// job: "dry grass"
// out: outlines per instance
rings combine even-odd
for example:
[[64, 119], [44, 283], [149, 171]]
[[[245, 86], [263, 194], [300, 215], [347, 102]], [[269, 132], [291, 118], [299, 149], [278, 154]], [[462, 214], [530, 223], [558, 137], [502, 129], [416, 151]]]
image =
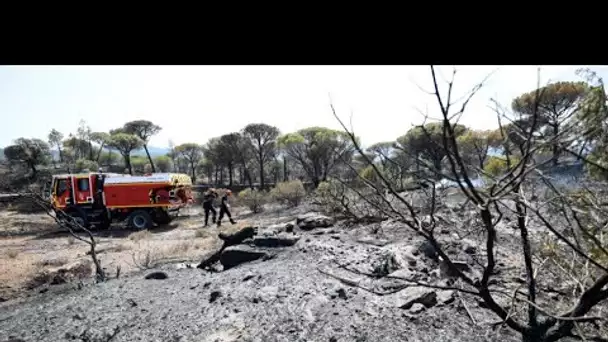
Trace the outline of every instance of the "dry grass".
[[27, 214], [6, 210], [0, 210], [0, 230], [5, 236], [13, 234], [21, 234], [27, 232], [35, 233], [49, 231], [58, 229], [56, 224], [47, 214]]
[[[25, 235], [0, 237], [0, 281], [5, 287], [0, 287], [0, 297], [13, 298], [23, 292], [29, 282], [41, 273], [79, 261], [90, 260], [88, 245], [80, 242], [72, 236], [62, 236], [40, 238], [39, 234], [57, 231], [56, 225], [47, 225], [45, 214], [31, 214], [26, 217], [17, 213], [6, 213], [0, 209], [0, 230], [20, 232], [33, 232]], [[103, 265], [114, 277], [116, 269], [121, 268], [121, 276], [138, 270], [158, 267], [161, 263], [199, 260], [206, 252], [217, 248], [220, 242], [217, 236], [218, 230], [214, 227], [202, 229], [201, 216], [194, 215], [191, 217], [179, 220], [175, 228], [166, 231], [153, 233], [146, 230], [132, 233], [126, 237], [98, 237], [98, 251]], [[240, 221], [235, 226], [225, 222], [220, 229], [222, 232], [231, 233], [249, 224]], [[48, 227], [43, 229], [43, 224]]]
[[[11, 287], [11, 292], [7, 291], [9, 295], [20, 288], [23, 284], [26, 281], [35, 275], [40, 269], [37, 256], [32, 254], [22, 252], [24, 253], [19, 253], [17, 257], [9, 259], [0, 260], [0, 283], [7, 287]], [[8, 294], [0, 293], [0, 296], [4, 297]]]
[[124, 243], [122, 243], [114, 247], [112, 251], [115, 252], [120, 252], [130, 250], [134, 247], [129, 243], [127, 242]]
[[195, 237], [198, 238], [206, 238], [210, 236], [208, 230], [202, 229], [197, 229], [195, 232]]
[[173, 244], [169, 247], [167, 248], [167, 252], [168, 256], [182, 256], [187, 255], [187, 253], [190, 249], [192, 246], [192, 242], [188, 240], [183, 240], [185, 241], [179, 241]]
[[158, 250], [150, 249], [149, 248], [142, 251], [137, 251], [132, 254], [132, 258], [133, 266], [141, 270], [145, 270], [153, 268], [157, 266], [160, 260], [164, 257]]
[[68, 263], [69, 261], [68, 257], [66, 256], [62, 256], [58, 257], [46, 257], [36, 263], [41, 266], [58, 267], [62, 266]]
[[142, 240], [151, 239], [153, 236], [151, 232], [147, 230], [143, 230], [141, 231], [135, 232], [129, 235], [128, 238], [133, 241], [137, 242]]

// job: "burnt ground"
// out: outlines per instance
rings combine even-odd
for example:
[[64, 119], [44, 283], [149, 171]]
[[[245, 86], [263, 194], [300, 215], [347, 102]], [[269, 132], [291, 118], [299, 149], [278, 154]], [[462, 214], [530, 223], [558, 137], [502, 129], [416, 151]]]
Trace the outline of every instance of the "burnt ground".
[[[492, 328], [500, 320], [471, 297], [444, 290], [436, 290], [410, 286], [386, 295], [371, 293], [399, 288], [403, 282], [393, 279], [372, 280], [360, 273], [382, 272], [434, 283], [446, 283], [438, 262], [426, 256], [424, 244], [409, 231], [395, 222], [384, 222], [345, 228], [339, 221], [335, 226], [304, 231], [296, 227], [294, 232], [301, 237], [293, 247], [260, 248], [272, 257], [247, 263], [219, 272], [203, 271], [185, 264], [164, 264], [155, 269], [167, 273], [167, 279], [144, 279], [152, 270], [137, 272], [100, 284], [63, 285], [50, 288], [45, 293], [0, 304], [0, 341], [214, 341], [516, 341], [518, 337], [506, 329], [499, 330]], [[304, 206], [293, 210], [279, 209], [256, 215], [245, 213], [236, 219], [245, 219], [261, 228], [294, 220], [296, 216], [312, 209]], [[451, 247], [471, 265], [470, 254], [479, 248], [461, 239]], [[502, 263], [503, 279], [516, 278], [520, 270]], [[503, 245], [508, 245], [508, 232], [505, 231]], [[446, 231], [444, 235], [448, 240], [455, 237]]]

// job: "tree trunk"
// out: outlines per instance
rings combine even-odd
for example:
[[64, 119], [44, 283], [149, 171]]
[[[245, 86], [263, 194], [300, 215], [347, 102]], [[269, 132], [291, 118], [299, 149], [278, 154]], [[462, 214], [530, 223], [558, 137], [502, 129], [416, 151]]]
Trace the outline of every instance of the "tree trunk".
[[219, 174], [219, 170], [217, 166], [215, 165], [214, 164], [215, 174], [214, 185], [218, 185]]
[[[97, 156], [95, 160], [98, 164], [99, 162], [99, 160], [104, 147], [104, 143], [101, 143], [100, 146], [99, 150], [97, 154]], [[61, 155], [61, 150], [60, 152], [60, 157]]]
[[32, 172], [32, 174], [31, 179], [35, 179], [37, 175], [37, 171], [36, 166], [34, 163], [30, 163], [30, 168]]
[[283, 178], [286, 183], [288, 180], [288, 171], [287, 158], [285, 157], [283, 157]]
[[546, 329], [541, 327], [533, 327], [535, 328], [530, 328], [526, 331], [522, 333], [522, 342], [539, 342], [546, 341], [547, 333]]
[[179, 166], [176, 159], [174, 155], [174, 153], [172, 150], [171, 154], [172, 166], [172, 170], [175, 172], [179, 167]]
[[253, 189], [253, 182], [250, 174], [249, 171], [245, 165], [244, 167], [244, 171], [245, 177], [247, 181], [250, 188]]
[[61, 148], [59, 144], [57, 145], [58, 149], [60, 162], [62, 163], [64, 162], [63, 157], [63, 153]]
[[580, 149], [577, 157], [577, 161], [582, 161], [583, 157], [584, 151], [588, 143], [588, 140], [585, 140], [585, 141], [582, 145]]
[[149, 161], [151, 166], [152, 172], [152, 173], [156, 173], [156, 171], [154, 163], [151, 157], [147, 147], [147, 144], [143, 144], [145, 145], [143, 146]]
[[196, 177], [195, 166], [193, 162], [190, 162], [191, 170], [191, 174], [192, 182], [194, 183], [196, 181]]
[[207, 183], [211, 184], [213, 181], [213, 177], [214, 171], [213, 167], [206, 169], [207, 177]]
[[224, 169], [222, 166], [220, 169], [220, 183], [223, 187], [224, 183]]
[[[552, 162], [553, 166], [558, 165], [559, 161], [560, 150], [558, 141], [554, 141], [553, 143], [552, 150]], [[559, 132], [559, 128], [556, 124], [553, 127], [553, 138], [557, 140], [556, 137], [558, 136]]]
[[[434, 159], [433, 162], [435, 170], [438, 173], [441, 172], [442, 168], [442, 162], [443, 158], [441, 158], [435, 157], [437, 158], [432, 158]], [[441, 177], [437, 174], [436, 174], [435, 177]]]
[[312, 178], [311, 176], [314, 186], [315, 190], [316, 189], [320, 183], [320, 167], [319, 163], [317, 163], [313, 162], [313, 173]]
[[260, 147], [259, 157], [258, 159], [260, 167], [260, 189], [263, 190], [264, 190], [265, 186], [264, 177], [264, 167], [262, 150]]
[[233, 166], [231, 161], [229, 164], [228, 162], [228, 166], [229, 182], [229, 186], [232, 187], [233, 185]]
[[132, 168], [130, 160], [130, 156], [128, 153], [127, 155], [123, 155], [125, 162], [125, 163], [130, 175], [133, 175]]
[[89, 160], [93, 161], [94, 159], [94, 154], [93, 147], [91, 141], [88, 141], [89, 158]]
[[274, 168], [273, 166], [274, 174], [274, 181], [275, 187], [278, 182], [279, 184], [280, 174], [280, 167], [276, 162]]
[[106, 276], [102, 266], [101, 265], [97, 256], [96, 251], [96, 243], [95, 243], [93, 238], [91, 237], [92, 242], [90, 244], [90, 251], [91, 257], [95, 266], [96, 272], [96, 279], [97, 283], [106, 281]]

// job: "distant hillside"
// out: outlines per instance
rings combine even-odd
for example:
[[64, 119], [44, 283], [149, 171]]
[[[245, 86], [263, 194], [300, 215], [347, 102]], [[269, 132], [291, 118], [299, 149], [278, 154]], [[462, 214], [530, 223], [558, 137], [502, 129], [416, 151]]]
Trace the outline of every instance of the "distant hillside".
[[[149, 145], [148, 150], [151, 156], [154, 157], [162, 155], [166, 155], [170, 150], [169, 148], [159, 147], [150, 146]], [[143, 149], [136, 151], [132, 154], [134, 155], [139, 155], [146, 156], [145, 151], [146, 150]]]

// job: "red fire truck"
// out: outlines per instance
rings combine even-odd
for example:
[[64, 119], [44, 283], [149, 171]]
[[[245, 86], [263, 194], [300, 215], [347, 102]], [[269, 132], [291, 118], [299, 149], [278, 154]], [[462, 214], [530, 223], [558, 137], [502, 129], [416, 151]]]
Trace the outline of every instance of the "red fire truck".
[[51, 202], [55, 212], [61, 211], [71, 216], [77, 222], [86, 228], [93, 226], [100, 229], [107, 229], [113, 221], [122, 221], [126, 220], [129, 227], [140, 230], [152, 227], [154, 223], [159, 224], [167, 224], [172, 220], [173, 214], [193, 201], [191, 179], [188, 175], [176, 173], [158, 173], [141, 176], [134, 176], [100, 172], [96, 173], [66, 174], [53, 176], [51, 188]]

